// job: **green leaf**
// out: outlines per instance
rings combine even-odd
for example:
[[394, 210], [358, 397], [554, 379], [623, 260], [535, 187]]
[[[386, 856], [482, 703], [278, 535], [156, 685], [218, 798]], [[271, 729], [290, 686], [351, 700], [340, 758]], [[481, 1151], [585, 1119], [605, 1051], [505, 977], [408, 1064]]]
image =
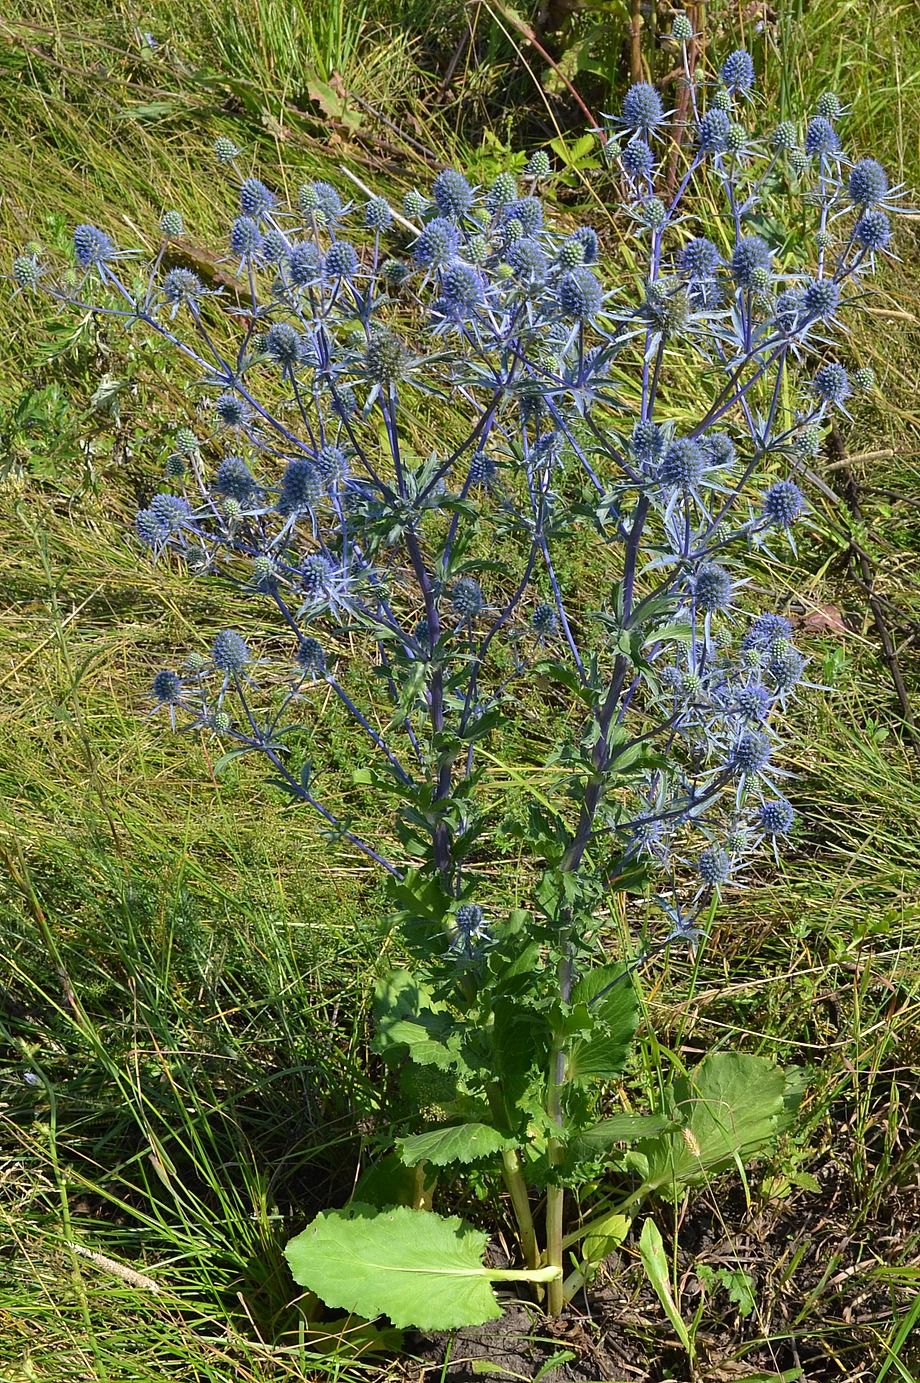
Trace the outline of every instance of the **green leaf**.
[[740, 1053], [717, 1053], [705, 1058], [689, 1077], [675, 1081], [670, 1095], [675, 1116], [684, 1124], [678, 1131], [664, 1133], [641, 1147], [649, 1166], [647, 1185], [653, 1190], [672, 1184], [687, 1185], [763, 1151], [792, 1115], [787, 1106], [786, 1074], [766, 1058]]
[[501, 1152], [504, 1148], [514, 1146], [514, 1142], [500, 1134], [496, 1129], [481, 1123], [467, 1123], [436, 1128], [421, 1134], [404, 1137], [397, 1140], [400, 1155], [404, 1162], [412, 1166], [425, 1160], [438, 1168], [457, 1162], [468, 1163]]
[[423, 1169], [405, 1165], [395, 1153], [390, 1153], [366, 1168], [360, 1177], [353, 1193], [353, 1200], [382, 1209], [400, 1205], [427, 1204], [434, 1187], [432, 1179], [425, 1176]]
[[501, 1309], [490, 1286], [489, 1279], [547, 1281], [559, 1276], [558, 1268], [518, 1272], [485, 1268], [481, 1261], [488, 1236], [454, 1216], [442, 1217], [429, 1212], [399, 1206], [382, 1213], [367, 1205], [354, 1203], [342, 1210], [321, 1213], [284, 1248], [295, 1281], [317, 1295], [327, 1306], [340, 1308], [369, 1319], [386, 1314], [395, 1326], [440, 1331], [483, 1323], [501, 1316]]
[[686, 1351], [692, 1356], [693, 1351], [689, 1334], [672, 1295], [667, 1261], [660, 1232], [652, 1219], [648, 1218], [644, 1223], [639, 1242], [640, 1255], [648, 1278], [660, 1301], [667, 1317]]
[[615, 1144], [635, 1142], [652, 1137], [672, 1127], [672, 1121], [662, 1113], [646, 1114], [622, 1113], [601, 1121], [579, 1133], [568, 1141], [565, 1151], [565, 1160], [584, 1161], [602, 1158]]
[[591, 1233], [585, 1236], [582, 1243], [583, 1266], [598, 1265], [622, 1244], [630, 1230], [632, 1222], [628, 1215], [615, 1212], [595, 1223]]
[[573, 989], [571, 999], [573, 1010], [586, 1009], [593, 1021], [591, 1035], [575, 1039], [570, 1048], [567, 1071], [569, 1080], [615, 1079], [623, 1072], [638, 1019], [637, 999], [631, 980], [622, 978], [622, 966], [610, 965], [596, 968], [580, 979]]
[[456, 1064], [456, 1054], [449, 1049], [447, 1041], [453, 1030], [453, 1024], [448, 1014], [440, 1009], [425, 986], [408, 972], [397, 970], [376, 985], [373, 1014], [376, 1022], [375, 1047], [387, 1060], [404, 1059], [407, 1053], [412, 1061], [422, 1065], [433, 1065], [445, 1070]]
[[676, 622], [658, 626], [657, 628], [643, 631], [643, 648], [654, 642], [668, 642], [689, 643], [692, 638], [693, 629], [690, 624]]

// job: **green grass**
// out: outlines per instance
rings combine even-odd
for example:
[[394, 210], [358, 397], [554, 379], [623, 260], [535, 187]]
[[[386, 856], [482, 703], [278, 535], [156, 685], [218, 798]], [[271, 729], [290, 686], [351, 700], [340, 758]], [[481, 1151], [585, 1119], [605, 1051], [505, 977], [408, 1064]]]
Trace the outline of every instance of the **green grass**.
[[[294, 1303], [279, 1247], [315, 1206], [343, 1200], [384, 1116], [368, 1047], [365, 1000], [385, 933], [379, 881], [360, 859], [330, 847], [265, 789], [256, 765], [215, 776], [216, 746], [173, 737], [143, 713], [148, 674], [229, 621], [226, 593], [139, 565], [123, 536], [165, 453], [168, 427], [186, 414], [185, 380], [160, 353], [89, 329], [78, 339], [26, 299], [0, 295], [1, 581], [7, 598], [0, 614], [0, 985], [9, 998], [0, 1009], [0, 1379], [134, 1380], [406, 1377], [406, 1366], [373, 1349], [395, 1343]], [[916, 1072], [920, 920], [920, 781], [865, 599], [845, 560], [851, 524], [844, 506], [815, 490], [815, 534], [791, 568], [751, 567], [755, 584], [780, 585], [805, 623], [840, 608], [848, 629], [805, 633], [818, 690], [795, 712], [791, 758], [804, 828], [797, 850], [733, 901], [695, 964], [674, 954], [645, 977], [650, 1026], [635, 1073], [635, 1095], [652, 1087], [660, 1061], [735, 1042], [812, 1068], [797, 1137], [752, 1182], [756, 1221], [765, 1235], [755, 1317], [743, 1331], [714, 1300], [700, 1327], [730, 1357], [744, 1358], [758, 1341], [788, 1368], [790, 1332], [816, 1378], [916, 1378], [920, 1365], [912, 1335], [918, 1287]], [[428, 178], [437, 158], [466, 158], [462, 140], [476, 129], [473, 167], [488, 171], [515, 133], [553, 125], [539, 97], [503, 112], [497, 103], [510, 49], [494, 35], [481, 38], [495, 65], [478, 75], [468, 52], [441, 103], [431, 32], [454, 23], [443, 7], [408, 6], [398, 25], [384, 6], [186, 8], [41, 1], [0, 19], [1, 242], [16, 246], [34, 237], [59, 245], [80, 218], [146, 231], [175, 204], [203, 244], [217, 239], [223, 217], [208, 149], [223, 130], [288, 185], [349, 166], [377, 191]], [[911, 690], [918, 690], [916, 647], [920, 417], [914, 387], [920, 331], [916, 220], [899, 240], [903, 262], [886, 273], [854, 331], [853, 359], [876, 366], [880, 388], [845, 431], [866, 514], [854, 536], [873, 559]], [[834, 85], [851, 105], [852, 140], [920, 186], [920, 46], [907, 4], [821, 1], [780, 7], [779, 26], [754, 39], [777, 118]], [[566, 209], [593, 217], [614, 263], [622, 252], [620, 226], [588, 178], [558, 183]], [[673, 1360], [660, 1318], [629, 1310], [636, 1277], [610, 1284], [650, 1361]], [[751, 1223], [718, 1189], [710, 1200], [714, 1239], [734, 1252]], [[344, 721], [330, 714], [321, 736], [332, 791], [351, 754]], [[116, 418], [89, 402], [103, 375], [125, 383]], [[515, 791], [508, 769], [495, 765], [492, 791]], [[788, 1209], [788, 1253], [769, 1258]], [[419, 439], [432, 442], [438, 419], [419, 418]], [[795, 1217], [808, 1225], [808, 1242], [795, 1242]], [[818, 1176], [821, 1196], [795, 1178]], [[738, 31], [721, 7], [726, 41]], [[488, 116], [496, 137], [478, 138]]]

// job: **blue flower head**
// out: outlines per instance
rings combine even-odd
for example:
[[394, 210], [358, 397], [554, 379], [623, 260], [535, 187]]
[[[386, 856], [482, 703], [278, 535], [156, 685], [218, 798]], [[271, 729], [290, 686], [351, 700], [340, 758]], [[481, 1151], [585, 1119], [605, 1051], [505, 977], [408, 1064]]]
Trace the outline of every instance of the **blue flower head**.
[[714, 277], [721, 262], [721, 257], [717, 248], [709, 239], [699, 237], [690, 240], [681, 250], [678, 257], [678, 267], [681, 273], [691, 279], [706, 280]]
[[649, 421], [640, 421], [635, 426], [630, 441], [630, 445], [634, 454], [643, 464], [650, 466], [657, 462], [664, 447], [664, 436], [658, 426]]
[[432, 196], [442, 217], [462, 218], [472, 209], [474, 198], [473, 190], [467, 180], [458, 170], [447, 168], [436, 176], [432, 189]]
[[385, 198], [377, 196], [370, 199], [364, 207], [364, 224], [367, 229], [380, 233], [389, 229], [393, 221], [393, 214], [389, 204]]
[[213, 488], [217, 493], [244, 504], [250, 500], [256, 492], [258, 487], [249, 467], [243, 458], [237, 455], [228, 455], [220, 463], [216, 472]]
[[786, 480], [773, 484], [766, 492], [763, 503], [763, 516], [771, 526], [787, 529], [792, 527], [805, 510], [805, 501], [802, 492], [794, 482]]
[[426, 225], [413, 246], [413, 256], [420, 265], [435, 266], [444, 264], [456, 257], [460, 246], [460, 238], [458, 230], [451, 221], [443, 217], [436, 217]]
[[75, 229], [73, 235], [73, 243], [75, 255], [78, 265], [84, 269], [98, 266], [109, 261], [115, 254], [114, 244], [108, 235], [93, 225], [80, 223]]
[[557, 612], [551, 604], [541, 603], [534, 610], [531, 621], [534, 632], [541, 637], [547, 637], [555, 631], [557, 623]]
[[329, 587], [333, 570], [330, 562], [323, 554], [315, 553], [306, 557], [301, 566], [300, 573], [301, 586], [305, 597], [308, 602], [317, 603], [325, 596]]
[[217, 634], [212, 647], [212, 661], [216, 669], [230, 677], [240, 674], [252, 659], [248, 646], [242, 636], [234, 630], [227, 629]]
[[474, 267], [461, 260], [454, 260], [444, 269], [441, 279], [441, 295], [443, 303], [449, 309], [471, 309], [481, 301], [483, 296], [483, 285], [480, 275]]
[[277, 510], [284, 516], [298, 515], [313, 510], [326, 495], [326, 486], [322, 473], [309, 458], [295, 458], [288, 463], [281, 480]]
[[346, 480], [349, 474], [349, 466], [347, 454], [342, 448], [331, 444], [327, 444], [319, 449], [315, 459], [315, 466], [327, 485], [338, 484]]
[[496, 478], [498, 469], [495, 460], [487, 452], [477, 451], [471, 459], [469, 473], [469, 484], [475, 486], [480, 486], [487, 489], [493, 484]]
[[790, 640], [793, 631], [791, 623], [786, 617], [768, 612], [755, 617], [742, 639], [741, 644], [742, 651], [755, 650], [767, 650], [777, 639]]
[[721, 153], [727, 151], [729, 133], [731, 121], [725, 112], [714, 107], [707, 110], [699, 122], [697, 129], [697, 143], [701, 152], [705, 154]]
[[315, 283], [320, 276], [322, 264], [322, 258], [319, 250], [315, 244], [308, 242], [292, 246], [289, 254], [288, 265], [291, 282], [296, 286], [305, 286]]
[[710, 432], [705, 434], [701, 441], [709, 465], [722, 470], [730, 470], [736, 459], [736, 449], [733, 440], [726, 432]]
[[773, 257], [772, 252], [767, 242], [757, 235], [747, 235], [740, 240], [733, 253], [731, 261], [732, 276], [739, 287], [748, 288], [756, 285], [756, 274], [759, 269], [770, 273]]
[[847, 185], [848, 196], [853, 205], [861, 210], [874, 206], [883, 200], [888, 191], [889, 185], [887, 174], [879, 162], [871, 158], [866, 158], [855, 163], [850, 172]]
[[257, 218], [261, 217], [271, 210], [276, 200], [274, 194], [257, 178], [247, 178], [240, 187], [239, 206], [241, 215]]
[[181, 678], [173, 671], [165, 669], [160, 671], [154, 676], [151, 686], [152, 695], [157, 705], [174, 707], [182, 703], [183, 689]]
[[761, 831], [770, 836], [785, 835], [791, 831], [795, 818], [793, 809], [788, 801], [782, 798], [767, 800], [761, 803], [757, 811], [757, 823]]
[[771, 741], [766, 734], [751, 730], [743, 732], [732, 748], [730, 759], [730, 767], [737, 776], [753, 776], [758, 774], [769, 764], [772, 753]]
[[655, 161], [653, 151], [647, 142], [639, 137], [635, 137], [626, 144], [620, 156], [622, 166], [627, 175], [635, 181], [645, 179], [651, 175]]
[[822, 116], [815, 116], [808, 124], [806, 131], [804, 146], [806, 153], [811, 156], [832, 156], [840, 152], [840, 137], [831, 122]]
[[787, 290], [776, 297], [773, 307], [773, 319], [778, 330], [784, 334], [789, 334], [795, 331], [802, 315], [804, 306], [802, 293], [797, 290]]
[[162, 289], [165, 300], [175, 308], [185, 305], [189, 306], [196, 305], [198, 301], [205, 293], [204, 285], [194, 272], [180, 268], [175, 268], [168, 271], [163, 280]]
[[340, 278], [353, 279], [358, 270], [358, 258], [354, 247], [346, 241], [336, 240], [330, 246], [325, 257], [324, 266], [324, 271], [327, 277], [336, 279]]
[[152, 508], [143, 508], [137, 514], [135, 520], [135, 528], [139, 539], [146, 547], [159, 548], [169, 536], [169, 530]]
[[812, 387], [822, 402], [833, 405], [838, 405], [843, 403], [850, 393], [850, 387], [846, 369], [837, 363], [830, 363], [821, 367], [816, 373], [812, 383]]
[[678, 438], [671, 442], [664, 454], [658, 470], [658, 480], [669, 489], [689, 490], [700, 484], [705, 473], [706, 457], [703, 449], [699, 443], [690, 438]]
[[464, 623], [470, 621], [480, 614], [485, 604], [483, 594], [480, 586], [473, 578], [465, 577], [460, 577], [455, 583], [450, 592], [451, 603], [455, 612]]
[[792, 647], [788, 647], [770, 659], [766, 668], [769, 679], [780, 693], [790, 692], [801, 682], [805, 671], [805, 659], [799, 650]]
[[801, 295], [801, 303], [804, 315], [811, 318], [827, 319], [833, 317], [840, 303], [841, 294], [838, 284], [832, 279], [816, 279], [806, 284]]
[[230, 237], [230, 245], [234, 254], [245, 260], [252, 260], [260, 253], [262, 245], [262, 234], [256, 221], [251, 217], [243, 215], [235, 220], [231, 228]]
[[301, 362], [302, 354], [302, 343], [300, 335], [291, 324], [283, 322], [273, 323], [267, 332], [265, 342], [265, 350], [284, 370], [289, 370]]
[[661, 125], [664, 119], [664, 111], [660, 95], [652, 85], [646, 82], [639, 82], [630, 87], [624, 98], [622, 108], [622, 124], [628, 129], [632, 129], [647, 138]]
[[529, 236], [523, 236], [511, 243], [503, 256], [519, 278], [537, 279], [543, 276], [548, 266], [548, 258], [539, 241]]
[[693, 594], [697, 607], [706, 614], [716, 613], [724, 611], [731, 605], [734, 588], [732, 577], [726, 568], [714, 562], [704, 562], [699, 568], [693, 580]]
[[879, 209], [871, 208], [864, 211], [856, 223], [853, 235], [860, 246], [871, 253], [885, 249], [891, 240], [891, 226], [887, 214]]
[[189, 518], [190, 514], [190, 507], [188, 502], [184, 497], [166, 493], [161, 493], [154, 496], [150, 503], [149, 510], [159, 522], [164, 533], [174, 533], [179, 531]]
[[770, 694], [766, 688], [757, 682], [738, 689], [734, 694], [733, 708], [744, 721], [758, 723], [764, 722], [768, 718], [772, 703]]
[[599, 280], [588, 268], [578, 267], [566, 273], [559, 283], [558, 292], [558, 303], [563, 315], [576, 321], [592, 320], [600, 311], [603, 303], [603, 293]]
[[728, 91], [742, 95], [747, 95], [753, 86], [755, 79], [754, 63], [749, 53], [743, 49], [739, 49], [728, 55], [721, 68], [721, 80]]
[[581, 226], [568, 239], [581, 245], [583, 250], [582, 263], [590, 265], [597, 262], [600, 250], [598, 236], [594, 229], [589, 226]]
[[722, 847], [714, 845], [709, 847], [701, 853], [696, 862], [697, 871], [704, 884], [717, 888], [729, 879], [731, 872], [731, 863], [728, 855]]
[[243, 426], [248, 419], [249, 414], [246, 406], [242, 400], [232, 393], [224, 393], [215, 400], [215, 411], [221, 423], [227, 428], [237, 428]]
[[299, 667], [306, 673], [313, 676], [321, 676], [325, 673], [326, 665], [325, 653], [320, 642], [315, 637], [307, 637], [302, 639], [298, 647], [296, 658]]

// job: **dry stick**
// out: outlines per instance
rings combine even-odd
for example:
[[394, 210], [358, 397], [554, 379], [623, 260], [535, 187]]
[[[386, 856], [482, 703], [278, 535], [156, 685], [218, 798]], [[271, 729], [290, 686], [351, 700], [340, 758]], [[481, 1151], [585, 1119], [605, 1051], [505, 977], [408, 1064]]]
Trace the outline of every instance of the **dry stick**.
[[457, 67], [473, 37], [473, 27], [471, 22], [467, 19], [467, 26], [464, 30], [447, 66], [444, 76], [438, 90], [438, 96], [443, 99], [452, 84]]
[[[681, 81], [677, 101], [675, 125], [672, 130], [672, 145], [668, 163], [667, 181], [666, 185], [669, 195], [673, 198], [677, 188], [678, 162], [681, 149], [685, 139], [690, 99], [689, 84]], [[696, 36], [689, 43], [687, 51], [687, 66], [690, 78], [694, 76], [699, 56], [699, 47], [701, 40]], [[698, 11], [692, 11], [694, 16], [693, 25], [695, 36], [701, 32], [702, 25]], [[704, 10], [704, 6], [700, 3], [698, 10]]]
[[[351, 181], [359, 190], [370, 198], [375, 195], [372, 190], [345, 165], [340, 163], [339, 171]], [[390, 211], [394, 220], [417, 237], [421, 232], [420, 228], [390, 207]]]
[[[915, 752], [920, 756], [920, 730], [911, 707], [910, 700], [881, 601], [874, 591], [874, 572], [868, 555], [862, 547], [853, 543], [851, 549], [851, 563], [855, 556], [858, 563], [884, 656], [895, 688], [904, 723]], [[841, 496], [856, 523], [861, 524], [863, 517], [859, 499], [858, 485], [852, 471], [845, 467], [845, 446], [839, 429], [835, 423], [829, 435], [827, 444], [832, 463], [841, 473]]]
[[563, 83], [592, 127], [596, 128], [599, 124], [598, 119], [586, 104], [576, 89], [557, 63], [543, 46], [530, 26], [522, 20], [515, 10], [508, 7], [500, 0], [490, 1], [506, 21], [510, 25], [533, 47]]

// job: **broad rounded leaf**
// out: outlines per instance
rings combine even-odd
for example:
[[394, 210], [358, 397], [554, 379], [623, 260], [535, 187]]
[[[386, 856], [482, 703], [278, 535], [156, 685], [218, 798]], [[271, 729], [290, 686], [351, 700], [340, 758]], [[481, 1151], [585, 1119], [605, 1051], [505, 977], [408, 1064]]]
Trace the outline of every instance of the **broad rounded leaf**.
[[412, 1166], [425, 1160], [438, 1168], [455, 1162], [466, 1163], [501, 1152], [504, 1148], [515, 1146], [514, 1141], [505, 1137], [492, 1127], [481, 1123], [468, 1123], [437, 1128], [418, 1135], [408, 1136], [397, 1140], [401, 1159]]
[[370, 1319], [386, 1314], [395, 1326], [436, 1331], [481, 1324], [502, 1314], [489, 1282], [490, 1271], [481, 1265], [488, 1237], [456, 1217], [444, 1217], [402, 1206], [380, 1213], [370, 1206], [354, 1203], [345, 1209], [321, 1213], [284, 1250], [295, 1281], [317, 1294], [324, 1303]]
[[649, 1165], [647, 1183], [653, 1190], [672, 1184], [689, 1184], [732, 1164], [736, 1158], [747, 1160], [768, 1146], [787, 1118], [787, 1085], [785, 1072], [765, 1058], [743, 1053], [716, 1053], [704, 1059], [688, 1078], [676, 1081], [672, 1088], [674, 1112], [684, 1126], [640, 1145]]

